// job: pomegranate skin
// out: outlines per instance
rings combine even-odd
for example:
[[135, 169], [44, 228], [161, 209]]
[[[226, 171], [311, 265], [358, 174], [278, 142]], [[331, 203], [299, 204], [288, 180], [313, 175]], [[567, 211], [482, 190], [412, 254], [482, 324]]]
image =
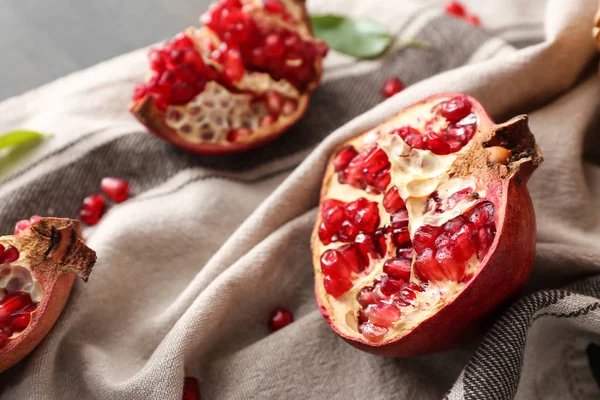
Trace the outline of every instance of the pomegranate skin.
[[13, 366], [29, 354], [42, 340], [49, 332], [57, 320], [65, 306], [77, 275], [86, 280], [96, 259], [95, 253], [84, 245], [81, 236], [81, 228], [79, 222], [75, 220], [52, 218], [43, 218], [20, 235], [31, 236], [28, 231], [36, 230], [49, 239], [46, 244], [50, 247], [43, 246], [44, 242], [38, 239], [24, 240], [14, 237], [10, 241], [22, 249], [21, 254], [26, 256], [26, 260], [35, 263], [34, 268], [30, 268], [33, 277], [42, 284], [43, 296], [37, 309], [31, 313], [31, 321], [27, 328], [15, 338], [10, 340], [7, 345], [0, 349], [0, 373]]
[[248, 142], [236, 143], [225, 145], [202, 143], [192, 143], [184, 140], [171, 128], [164, 121], [164, 114], [155, 107], [151, 98], [147, 97], [138, 102], [132, 102], [130, 106], [131, 113], [154, 135], [162, 139], [167, 141], [181, 149], [194, 154], [211, 156], [243, 152], [260, 147], [265, 144], [274, 140], [280, 136], [292, 125], [304, 115], [309, 103], [309, 95], [304, 95], [299, 99], [296, 111], [288, 116], [280, 118], [276, 123], [266, 128], [260, 128], [269, 130], [269, 134], [257, 140], [253, 140]]
[[[504, 124], [496, 125], [477, 101], [469, 96], [465, 96], [473, 104], [473, 108], [481, 120], [479, 130], [504, 131], [514, 141], [531, 150], [523, 160], [516, 165], [515, 173], [509, 177], [497, 178], [488, 181], [488, 193], [499, 193], [501, 196], [487, 196], [496, 206], [494, 219], [497, 229], [493, 242], [480, 264], [480, 268], [462, 291], [452, 300], [445, 303], [432, 315], [424, 319], [411, 329], [390, 339], [378, 343], [369, 341], [359, 336], [350, 336], [338, 328], [330, 313], [324, 293], [322, 277], [315, 273], [315, 294], [320, 311], [331, 328], [348, 343], [361, 350], [377, 355], [388, 357], [409, 357], [425, 355], [454, 348], [462, 345], [479, 336], [489, 323], [490, 317], [518, 295], [529, 278], [535, 257], [536, 229], [534, 209], [526, 184], [535, 169], [543, 159], [528, 128], [526, 116], [517, 117]], [[349, 144], [345, 141], [334, 151], [328, 163], [321, 192], [321, 202], [327, 198], [328, 185], [335, 173], [333, 161], [338, 152]], [[323, 218], [318, 214], [311, 240], [313, 251], [313, 265], [319, 265], [321, 253], [313, 250], [320, 248], [318, 230]], [[464, 95], [456, 93], [443, 93], [425, 99], [414, 106], [444, 98]], [[388, 122], [392, 121], [397, 117], [392, 117]]]

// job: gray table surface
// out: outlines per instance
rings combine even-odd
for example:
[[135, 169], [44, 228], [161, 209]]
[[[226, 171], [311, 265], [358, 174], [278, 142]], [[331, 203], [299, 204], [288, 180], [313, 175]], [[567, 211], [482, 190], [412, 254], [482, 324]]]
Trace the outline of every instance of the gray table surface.
[[70, 73], [116, 56], [170, 37], [188, 26], [199, 25], [198, 17], [208, 6], [210, 0], [0, 0], [0, 52], [3, 61], [0, 65], [0, 101], [19, 94]]

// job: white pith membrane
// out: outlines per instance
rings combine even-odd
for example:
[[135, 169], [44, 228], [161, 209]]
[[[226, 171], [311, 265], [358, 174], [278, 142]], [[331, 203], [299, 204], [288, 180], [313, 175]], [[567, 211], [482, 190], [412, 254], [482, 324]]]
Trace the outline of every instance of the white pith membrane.
[[[314, 89], [316, 82], [310, 84], [303, 94], [289, 82], [283, 79], [275, 80], [268, 73], [253, 71], [246, 71], [242, 79], [232, 84], [241, 93], [232, 93], [225, 87], [215, 81], [208, 82], [203, 91], [185, 105], [168, 105], [165, 115], [165, 123], [186, 141], [194, 144], [203, 143], [226, 145], [253, 142], [283, 129], [300, 117], [306, 105], [308, 93]], [[296, 32], [304, 42], [315, 41], [304, 21], [304, 10], [296, 0], [280, 0], [286, 10], [298, 23], [291, 23], [282, 19], [280, 15], [266, 12], [262, 0], [241, 0], [244, 13], [249, 14], [263, 30], [271, 30], [276, 27]], [[224, 66], [210, 58], [210, 52], [204, 44], [209, 40], [216, 48], [222, 43], [217, 34], [207, 27], [201, 29], [189, 28], [185, 33], [196, 42], [196, 49], [200, 54], [206, 65], [211, 65], [220, 73]], [[264, 97], [266, 92], [273, 92], [282, 96], [282, 102], [291, 106], [284, 107], [274, 120], [266, 122], [265, 117], [269, 116]], [[228, 140], [229, 132], [239, 129], [251, 129], [251, 134], [239, 136], [235, 141]], [[321, 59], [318, 55], [314, 63], [320, 63]]]
[[[43, 292], [42, 285], [32, 275], [30, 270], [21, 262], [0, 265], [0, 289], [10, 292], [21, 291], [29, 294], [34, 302], [38, 303], [42, 300]], [[5, 292], [1, 292], [0, 296], [4, 297]]]
[[[324, 183], [324, 190], [321, 195], [321, 199], [335, 199], [348, 203], [362, 197], [378, 204], [380, 220], [378, 229], [390, 223], [390, 215], [383, 206], [383, 196], [388, 189], [395, 185], [405, 203], [409, 216], [410, 239], [414, 247], [414, 233], [424, 225], [440, 226], [460, 215], [464, 214], [485, 200], [488, 191], [484, 181], [472, 178], [450, 177], [449, 172], [459, 156], [482, 142], [475, 140], [477, 134], [459, 151], [446, 155], [437, 155], [428, 150], [415, 149], [408, 146], [398, 134], [388, 134], [392, 130], [405, 126], [410, 126], [424, 133], [425, 124], [434, 119], [435, 130], [445, 128], [447, 120], [431, 111], [434, 106], [451, 99], [451, 97], [438, 97], [435, 103], [428, 102], [417, 104], [402, 112], [391, 120], [346, 143], [354, 147], [359, 154], [377, 144], [385, 151], [391, 164], [391, 182], [383, 193], [375, 193], [338, 182], [338, 173], [332, 173]], [[388, 238], [386, 254], [379, 258], [368, 257], [370, 265], [352, 283], [352, 288], [337, 298], [327, 293], [323, 285], [324, 276], [317, 258], [315, 264], [318, 297], [328, 312], [332, 322], [342, 335], [369, 342], [359, 331], [357, 313], [363, 308], [356, 299], [360, 289], [373, 285], [376, 277], [383, 274], [383, 267], [386, 260], [396, 257], [394, 243]], [[428, 318], [459, 295], [469, 282], [458, 282], [446, 280], [428, 281], [428, 285], [423, 292], [415, 291], [416, 303], [400, 308], [401, 316], [376, 343], [382, 343], [403, 335]], [[468, 261], [464, 276], [475, 276], [481, 264], [476, 251]], [[335, 241], [325, 246], [317, 237], [315, 251], [319, 258], [328, 249], [336, 249], [348, 242]], [[442, 213], [431, 207], [427, 211], [427, 200], [435, 191], [440, 201]], [[468, 188], [478, 196], [462, 196], [452, 202], [453, 206], [448, 209], [448, 199], [454, 194]], [[414, 273], [415, 253], [413, 250], [410, 282], [422, 283]], [[482, 122], [472, 113], [464, 118], [472, 122], [477, 118], [478, 133]], [[494, 223], [499, 214], [496, 209]], [[487, 151], [482, 147], [481, 152]], [[501, 197], [501, 193], [494, 194]]]

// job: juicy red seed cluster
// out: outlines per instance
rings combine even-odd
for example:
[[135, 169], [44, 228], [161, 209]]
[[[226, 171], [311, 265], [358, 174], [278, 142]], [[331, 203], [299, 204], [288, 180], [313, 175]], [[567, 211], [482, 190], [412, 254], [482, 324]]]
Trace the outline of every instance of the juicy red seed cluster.
[[463, 4], [455, 0], [451, 0], [446, 3], [445, 8], [446, 13], [465, 20], [470, 23], [476, 26], [480, 26], [480, 18], [473, 14], [468, 14], [467, 10]]
[[18, 249], [12, 246], [8, 246], [6, 247], [1, 244], [0, 245], [0, 264], [6, 264], [11, 263], [18, 260], [20, 253]]
[[[301, 90], [305, 89], [308, 83], [315, 80], [317, 72], [314, 66], [317, 57], [325, 57], [328, 47], [320, 42], [304, 42], [297, 33], [278, 28], [268, 31], [261, 30], [250, 15], [242, 11], [241, 3], [234, 1], [223, 1], [206, 13], [203, 18], [203, 22], [218, 35], [224, 44], [210, 56], [222, 63], [228, 52], [233, 51], [240, 55], [240, 61], [244, 68], [248, 70], [267, 72], [276, 80], [285, 79]], [[271, 1], [266, 7], [267, 12], [285, 15], [285, 10], [281, 12], [276, 11], [284, 7], [282, 3]]]
[[37, 215], [33, 215], [30, 219], [26, 219], [18, 221], [15, 226], [14, 233], [14, 235], [17, 235], [27, 229], [34, 223], [38, 221], [41, 217]]
[[200, 400], [199, 387], [199, 383], [197, 379], [193, 377], [185, 377], [184, 380], [182, 400]]
[[491, 202], [485, 201], [478, 204], [470, 211], [447, 222], [441, 226], [426, 225], [419, 228], [415, 234], [413, 243], [417, 256], [415, 263], [415, 269], [420, 279], [433, 281], [448, 280], [459, 282], [465, 280], [465, 273], [469, 259], [475, 254], [479, 261], [483, 259], [487, 253], [496, 233], [494, 219], [495, 208]]
[[287, 12], [282, 2], [278, 0], [265, 0], [263, 4], [264, 4], [264, 9], [269, 13], [276, 14], [280, 16], [283, 20], [292, 23], [296, 22], [293, 16]]
[[387, 98], [391, 97], [396, 94], [403, 90], [405, 87], [404, 83], [397, 78], [393, 77], [388, 79], [384, 83], [381, 88], [381, 93]]
[[324, 285], [326, 292], [337, 298], [349, 290], [353, 285], [353, 281], [369, 264], [369, 259], [362, 252], [358, 244], [354, 243], [350, 244], [346, 244], [336, 249], [328, 249], [320, 257], [321, 269], [324, 275]]
[[436, 191], [431, 194], [427, 200], [426, 209], [427, 213], [432, 210], [439, 213], [442, 213], [453, 208], [457, 205], [462, 201], [468, 201], [474, 199], [475, 195], [472, 188], [466, 188], [454, 193], [444, 201], [439, 197], [439, 193]]
[[172, 40], [166, 43], [163, 49], [150, 49], [149, 58], [152, 75], [149, 81], [138, 85], [134, 90], [133, 100], [138, 101], [148, 95], [152, 97], [157, 108], [163, 111], [170, 105], [181, 105], [187, 103], [203, 90], [206, 82], [217, 78], [217, 73], [213, 68], [205, 65], [200, 54], [196, 49], [193, 40], [184, 33], [180, 33]]
[[[103, 194], [97, 193], [88, 196], [84, 199], [79, 213], [79, 217], [81, 221], [88, 225], [94, 225], [98, 223], [105, 211], [106, 207], [106, 200]], [[112, 177], [106, 177], [101, 180], [100, 186], [102, 190], [113, 202], [118, 203], [125, 201], [129, 195], [129, 182], [120, 178]]]
[[407, 208], [405, 203], [399, 194], [397, 187], [393, 185], [385, 194], [383, 200], [384, 207], [389, 214], [390, 212], [390, 224], [386, 227], [388, 232], [390, 232], [392, 241], [397, 247], [399, 256], [412, 257], [412, 247], [408, 228], [409, 222], [409, 217]]
[[328, 199], [323, 202], [321, 210], [322, 222], [319, 228], [319, 238], [325, 245], [335, 241], [352, 242], [360, 232], [369, 233], [374, 233], [380, 223], [379, 210], [376, 202], [370, 202], [366, 199], [362, 197], [347, 204], [341, 201], [333, 199]]
[[463, 96], [457, 96], [440, 104], [437, 108], [437, 114], [446, 119], [448, 123], [447, 126], [438, 132], [433, 129], [430, 122], [426, 128], [426, 134], [422, 135], [420, 131], [410, 126], [401, 127], [390, 132], [392, 134], [397, 134], [412, 148], [425, 150], [429, 150], [436, 154], [444, 155], [456, 152], [465, 146], [471, 139], [475, 133], [477, 128], [477, 120], [474, 114], [471, 113], [471, 103]]
[[33, 302], [29, 293], [18, 291], [8, 292], [2, 289], [2, 297], [0, 300], [0, 348], [5, 346], [8, 342], [10, 337], [14, 334], [22, 331], [27, 328], [31, 320], [31, 313], [37, 309], [39, 303]]
[[284, 309], [278, 308], [273, 311], [270, 316], [269, 321], [269, 327], [272, 332], [276, 331], [290, 324], [293, 320], [293, 314], [289, 311]]
[[346, 183], [354, 187], [371, 190], [373, 192], [378, 193], [384, 191], [391, 181], [390, 170], [391, 164], [385, 152], [377, 144], [369, 149], [361, 153], [357, 153], [355, 149], [351, 146], [347, 146], [341, 149], [336, 155], [333, 162], [335, 170], [338, 174], [338, 181], [341, 183]]
[[380, 341], [394, 323], [400, 320], [402, 315], [401, 311], [401, 307], [417, 306], [417, 297], [416, 292], [423, 292], [427, 287], [427, 282], [419, 285], [414, 282], [408, 282], [410, 275], [410, 263], [409, 266], [409, 272], [402, 275], [406, 279], [398, 278], [393, 278], [385, 274], [378, 276], [375, 280], [373, 286], [364, 287], [357, 295], [357, 300], [361, 307], [358, 313], [358, 319], [359, 331], [368, 339], [375, 342]]

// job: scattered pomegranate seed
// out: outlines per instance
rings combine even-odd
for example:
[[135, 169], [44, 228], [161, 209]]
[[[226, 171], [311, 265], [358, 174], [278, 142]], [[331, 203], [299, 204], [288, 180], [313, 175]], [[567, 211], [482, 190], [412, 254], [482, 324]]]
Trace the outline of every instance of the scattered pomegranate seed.
[[474, 15], [470, 15], [466, 17], [466, 20], [470, 23], [475, 26], [480, 26], [481, 24], [481, 22], [478, 16]]
[[182, 400], [200, 400], [199, 388], [199, 384], [197, 379], [193, 377], [185, 377], [184, 380]]
[[269, 327], [272, 332], [276, 331], [290, 324], [293, 320], [293, 314], [285, 309], [278, 308], [273, 311], [270, 317], [269, 322]]
[[117, 203], [123, 202], [127, 199], [129, 190], [129, 182], [125, 180], [113, 177], [107, 177], [102, 179], [101, 184], [101, 188], [104, 193], [113, 201]]
[[100, 219], [104, 211], [105, 205], [105, 197], [101, 194], [92, 194], [84, 199], [82, 206], [80, 210], [80, 218], [85, 224], [90, 225], [95, 225]]
[[393, 77], [386, 80], [383, 85], [381, 89], [381, 93], [387, 98], [391, 97], [396, 94], [403, 90], [405, 87], [404, 83], [400, 79]]
[[448, 14], [453, 15], [457, 17], [465, 17], [467, 13], [466, 14], [466, 9], [463, 4], [457, 1], [452, 0], [447, 2], [445, 6], [445, 10]]

